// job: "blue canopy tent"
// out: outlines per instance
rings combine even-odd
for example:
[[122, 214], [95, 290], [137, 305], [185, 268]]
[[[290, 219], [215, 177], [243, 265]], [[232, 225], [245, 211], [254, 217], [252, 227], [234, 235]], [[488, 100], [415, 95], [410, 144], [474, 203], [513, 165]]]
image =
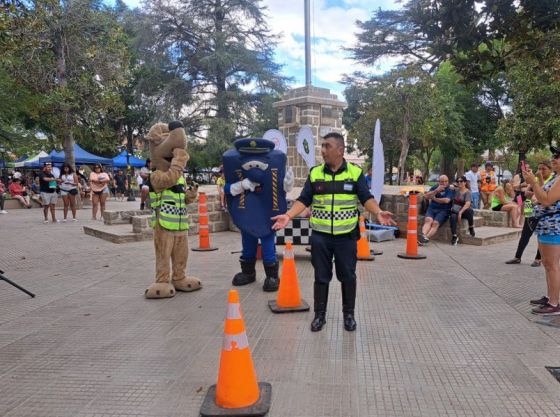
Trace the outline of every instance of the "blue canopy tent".
[[[112, 159], [108, 158], [100, 157], [96, 155], [90, 153], [81, 148], [78, 144], [74, 144], [74, 157], [76, 165], [89, 164], [94, 164], [98, 163], [104, 165], [112, 165], [113, 163]], [[64, 151], [59, 152], [53, 151], [49, 156], [44, 158], [40, 158], [40, 166], [42, 166], [44, 162], [49, 162], [61, 164], [65, 161], [65, 155]]]
[[43, 167], [43, 163], [46, 162], [52, 162], [52, 158], [61, 154], [63, 155], [63, 152], [59, 152], [53, 149], [49, 154], [48, 156], [39, 158], [29, 162], [24, 162], [24, 168], [39, 169]]
[[[112, 159], [114, 167], [123, 168], [127, 167], [127, 150], [123, 150], [123, 151], [113, 158]], [[132, 155], [129, 158], [129, 165], [136, 168], [140, 168], [145, 166], [146, 162], [145, 160], [136, 157]]]

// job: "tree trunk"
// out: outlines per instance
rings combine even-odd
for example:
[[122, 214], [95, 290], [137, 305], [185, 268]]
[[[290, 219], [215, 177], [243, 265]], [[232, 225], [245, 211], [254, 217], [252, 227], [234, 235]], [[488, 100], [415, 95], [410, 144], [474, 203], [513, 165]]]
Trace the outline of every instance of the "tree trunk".
[[[56, 58], [57, 72], [57, 76], [59, 87], [63, 90], [67, 88], [66, 67], [67, 46], [63, 28], [60, 27], [55, 37], [56, 41], [54, 48]], [[62, 103], [62, 111], [64, 115], [65, 127], [63, 137], [63, 146], [65, 154], [65, 163], [69, 164], [76, 171], [75, 163], [74, 150], [75, 143], [72, 130], [72, 115], [68, 103]]]
[[[217, 90], [216, 94], [217, 106], [217, 111], [216, 115], [219, 120], [227, 120], [229, 113], [227, 104], [226, 71], [222, 65], [218, 65], [216, 72], [216, 86]], [[217, 0], [215, 6], [215, 10], [214, 14], [215, 18], [216, 40], [216, 54], [219, 56], [223, 54], [225, 49], [223, 29], [223, 23], [225, 18], [225, 14], [222, 5], [221, 0]]]
[[441, 175], [445, 175], [449, 178], [450, 182], [454, 177], [453, 160], [442, 156], [442, 158], [440, 166]]
[[402, 135], [400, 139], [401, 145], [401, 151], [399, 159], [399, 171], [398, 175], [397, 184], [400, 185], [403, 179], [406, 175], [406, 161], [408, 153], [409, 147], [409, 143], [408, 136], [410, 117], [408, 105], [408, 102], [405, 102], [405, 110], [403, 118], [403, 130]]
[[463, 158], [461, 158], [457, 160], [457, 177], [463, 176], [465, 172], [465, 168], [466, 160]]

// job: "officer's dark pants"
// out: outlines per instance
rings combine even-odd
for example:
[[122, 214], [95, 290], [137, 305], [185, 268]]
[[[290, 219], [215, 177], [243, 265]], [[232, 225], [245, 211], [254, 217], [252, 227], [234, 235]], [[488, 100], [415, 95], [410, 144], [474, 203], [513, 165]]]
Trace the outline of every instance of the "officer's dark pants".
[[[517, 250], [515, 256], [516, 259], [521, 259], [523, 253], [525, 249], [529, 242], [534, 230], [535, 226], [536, 225], [531, 223], [535, 221], [530, 217], [525, 217], [524, 223], [521, 235], [518, 244]], [[535, 259], [540, 260], [541, 256], [540, 252], [537, 248], [537, 253]]]
[[326, 311], [326, 307], [328, 292], [328, 287], [332, 278], [333, 268], [333, 256], [337, 279], [341, 282], [342, 286], [343, 308], [343, 312], [353, 312], [355, 303], [356, 290], [357, 241], [354, 234], [334, 236], [313, 231], [311, 238], [311, 244], [312, 264], [314, 268], [315, 274], [314, 296], [315, 302], [315, 311]]

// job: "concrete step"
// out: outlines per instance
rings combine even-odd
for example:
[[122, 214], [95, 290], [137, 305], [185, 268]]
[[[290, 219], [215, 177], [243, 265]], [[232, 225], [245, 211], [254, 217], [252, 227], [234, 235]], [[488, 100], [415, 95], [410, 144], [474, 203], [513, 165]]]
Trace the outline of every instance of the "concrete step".
[[[459, 234], [459, 244], [465, 244], [479, 246], [484, 246], [503, 242], [507, 241], [518, 240], [521, 233], [521, 229], [513, 228], [496, 227], [488, 226], [482, 226], [484, 227], [475, 228], [476, 237], [471, 237], [468, 232]], [[433, 240], [448, 242], [452, 241], [449, 234], [449, 238], [441, 239], [437, 238]]]
[[[451, 231], [450, 225], [448, 220], [443, 226], [439, 228], [436, 234], [432, 239], [440, 241], [450, 241], [452, 236]], [[468, 224], [467, 220], [463, 219], [461, 223], [460, 227], [458, 227], [458, 232], [460, 235], [464, 235], [468, 234]], [[484, 218], [477, 216], [474, 219], [474, 223], [475, 231], [484, 226]], [[421, 233], [421, 227], [419, 227], [419, 233]]]
[[143, 233], [134, 233], [130, 224], [105, 225], [101, 223], [85, 226], [83, 228], [85, 234], [99, 238], [114, 243], [126, 243], [130, 242], [152, 240], [152, 229], [148, 229]]

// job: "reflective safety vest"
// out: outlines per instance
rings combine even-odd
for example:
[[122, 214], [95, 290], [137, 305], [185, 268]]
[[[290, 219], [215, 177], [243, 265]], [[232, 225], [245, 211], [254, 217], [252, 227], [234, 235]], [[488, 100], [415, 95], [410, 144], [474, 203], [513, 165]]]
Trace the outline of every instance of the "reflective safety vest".
[[176, 185], [164, 190], [160, 193], [156, 193], [150, 186], [149, 196], [151, 211], [152, 209], [150, 226], [154, 228], [158, 220], [160, 226], [168, 230], [175, 231], [184, 231], [189, 229], [187, 218], [187, 209], [185, 199], [185, 180], [182, 175], [178, 180]]
[[362, 172], [361, 168], [347, 162], [346, 170], [337, 174], [325, 174], [325, 164], [314, 167], [309, 174], [313, 197], [311, 208], [310, 226], [313, 230], [324, 233], [335, 235], [350, 233], [356, 228], [358, 221], [358, 206], [357, 185], [358, 179]]

